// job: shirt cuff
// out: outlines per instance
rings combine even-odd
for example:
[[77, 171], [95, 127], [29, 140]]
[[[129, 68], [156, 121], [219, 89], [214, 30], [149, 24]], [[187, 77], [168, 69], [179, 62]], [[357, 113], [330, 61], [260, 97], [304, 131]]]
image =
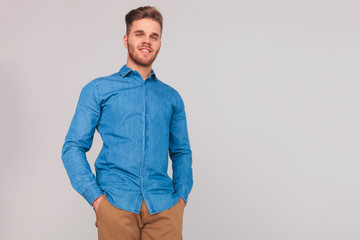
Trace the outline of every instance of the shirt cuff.
[[98, 185], [99, 184], [91, 184], [82, 194], [82, 196], [86, 199], [88, 203], [92, 206], [92, 204], [96, 199], [102, 195], [104, 194]]
[[185, 204], [187, 204], [188, 197], [189, 193], [187, 192], [185, 188], [181, 187], [183, 188], [179, 188], [177, 191], [177, 195], [178, 193], [179, 197], [184, 199], [185, 200]]

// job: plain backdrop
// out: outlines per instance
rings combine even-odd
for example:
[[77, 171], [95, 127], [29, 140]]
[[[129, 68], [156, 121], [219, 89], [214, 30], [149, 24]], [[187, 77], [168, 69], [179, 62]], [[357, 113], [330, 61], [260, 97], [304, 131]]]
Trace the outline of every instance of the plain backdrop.
[[[147, 4], [156, 6], [164, 15], [164, 29], [161, 50], [153, 67], [159, 79], [178, 90], [185, 102], [190, 140], [193, 154], [194, 186], [185, 209], [183, 235], [186, 240], [212, 239], [277, 240], [360, 240], [360, 147], [360, 94], [360, 2], [356, 0], [268, 0], [176, 1], [64, 0], [60, 1], [44, 0], [1, 0], [0, 5], [0, 105], [1, 109], [0, 240], [32, 239], [36, 240], [97, 239], [94, 210], [71, 186], [61, 160], [61, 148], [75, 110], [81, 88], [92, 79], [117, 72], [125, 62], [127, 53], [121, 41], [125, 31], [124, 15], [130, 10]], [[101, 138], [96, 134], [93, 146], [87, 156], [92, 166], [101, 146]]]

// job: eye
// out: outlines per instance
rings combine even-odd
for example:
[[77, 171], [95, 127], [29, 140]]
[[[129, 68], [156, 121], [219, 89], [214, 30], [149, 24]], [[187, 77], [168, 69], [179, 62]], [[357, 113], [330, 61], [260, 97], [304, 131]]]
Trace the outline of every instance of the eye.
[[157, 36], [153, 36], [151, 37], [153, 40], [157, 40], [159, 38]]
[[137, 33], [134, 35], [139, 37], [143, 35], [140, 33]]

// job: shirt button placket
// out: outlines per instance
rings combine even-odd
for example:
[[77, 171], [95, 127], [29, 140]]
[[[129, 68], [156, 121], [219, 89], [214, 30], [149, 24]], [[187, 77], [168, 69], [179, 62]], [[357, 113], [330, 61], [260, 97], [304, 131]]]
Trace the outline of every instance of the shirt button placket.
[[145, 197], [144, 188], [145, 174], [145, 136], [146, 120], [145, 118], [146, 116], [145, 112], [146, 114], [145, 94], [145, 86], [146, 82], [142, 80], [142, 116], [143, 120], [142, 133], [142, 152], [141, 167], [140, 171], [141, 183], [141, 189], [143, 196], [144, 197]]

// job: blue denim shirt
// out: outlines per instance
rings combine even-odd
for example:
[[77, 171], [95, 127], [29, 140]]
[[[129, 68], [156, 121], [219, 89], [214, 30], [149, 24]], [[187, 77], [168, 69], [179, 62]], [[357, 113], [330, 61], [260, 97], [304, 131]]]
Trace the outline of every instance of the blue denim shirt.
[[[143, 198], [151, 215], [174, 206], [182, 197], [186, 202], [193, 185], [192, 168], [192, 153], [189, 142], [184, 104], [182, 98], [176, 90], [158, 79], [153, 70], [146, 80], [137, 72], [124, 65], [118, 72], [108, 76], [94, 79], [84, 86], [81, 92], [73, 118], [62, 149], [62, 160], [74, 189], [79, 193], [91, 204], [95, 199], [104, 194], [112, 205], [121, 209], [139, 214]], [[86, 153], [91, 147], [95, 130], [99, 132], [103, 142], [103, 146], [95, 162], [96, 177], [92, 172], [86, 157]], [[171, 160], [173, 173], [172, 178], [167, 175], [169, 156]]]

